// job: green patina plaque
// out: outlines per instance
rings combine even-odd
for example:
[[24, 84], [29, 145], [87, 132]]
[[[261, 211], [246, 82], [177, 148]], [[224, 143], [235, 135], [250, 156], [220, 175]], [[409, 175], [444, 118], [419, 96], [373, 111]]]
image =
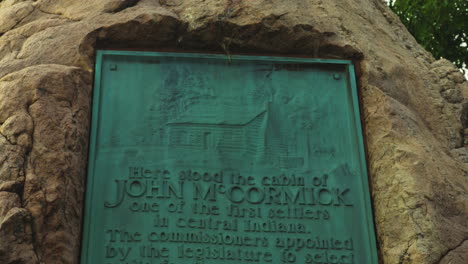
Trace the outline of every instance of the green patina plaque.
[[348, 61], [297, 58], [169, 53], [98, 51], [96, 68], [82, 258], [82, 264], [227, 264], [250, 263], [377, 264], [375, 239], [353, 65]]

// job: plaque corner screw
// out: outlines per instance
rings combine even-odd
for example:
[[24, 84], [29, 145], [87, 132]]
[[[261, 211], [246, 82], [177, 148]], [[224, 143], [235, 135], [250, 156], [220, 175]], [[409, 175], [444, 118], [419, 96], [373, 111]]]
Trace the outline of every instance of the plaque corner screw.
[[116, 64], [110, 64], [109, 68], [110, 68], [111, 71], [116, 71], [118, 67], [117, 66]]
[[333, 73], [333, 77], [336, 81], [337, 80], [341, 79], [341, 75], [336, 73], [334, 75]]

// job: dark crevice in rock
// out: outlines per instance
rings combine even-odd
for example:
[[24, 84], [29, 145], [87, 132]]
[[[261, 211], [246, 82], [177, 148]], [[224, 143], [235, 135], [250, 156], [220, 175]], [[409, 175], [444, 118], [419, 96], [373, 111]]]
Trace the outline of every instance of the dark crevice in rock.
[[[31, 143], [29, 148], [24, 155], [24, 161], [23, 165], [24, 179], [22, 189], [20, 195], [19, 193], [22, 208], [25, 208], [24, 194], [24, 190], [26, 178], [26, 174], [28, 167], [29, 159], [32, 149], [34, 145], [34, 138], [35, 122], [30, 112], [30, 107], [38, 100], [31, 100], [26, 107], [26, 111], [30, 118], [31, 118], [32, 124], [32, 128], [30, 136]], [[40, 264], [40, 256], [38, 252], [38, 248], [35, 229], [33, 224], [32, 217], [32, 215], [30, 221], [26, 224], [30, 225], [31, 231], [31, 241], [32, 249], [37, 260], [38, 260]]]
[[0, 135], [4, 137], [7, 142], [11, 145], [16, 145], [16, 143], [14, 143], [5, 135], [0, 131]]
[[39, 256], [38, 249], [37, 240], [36, 236], [37, 232], [34, 227], [32, 219], [31, 220], [28, 224], [30, 225], [31, 231], [31, 241], [32, 249], [36, 258], [38, 261], [38, 262], [42, 264], [41, 259]]
[[183, 2], [183, 0], [159, 0], [159, 4], [162, 6], [167, 6], [171, 7], [180, 6]]
[[406, 261], [410, 261], [411, 260], [410, 258], [410, 254], [408, 253], [409, 249], [413, 244], [415, 242], [410, 241], [407, 246], [405, 250], [400, 256], [398, 264], [400, 264], [409, 263]]
[[[164, 50], [173, 51], [222, 53], [227, 54], [239, 54], [289, 56], [293, 55], [298, 56], [356, 60], [362, 60], [364, 54], [351, 45], [341, 46], [331, 41], [336, 36], [330, 32], [322, 32], [307, 24], [300, 24], [291, 28], [275, 22], [287, 13], [265, 18], [259, 23], [247, 25], [238, 25], [223, 19], [211, 18], [211, 22], [207, 22], [201, 27], [190, 29], [187, 23], [182, 23], [174, 17], [161, 15], [147, 20], [133, 20], [123, 23], [97, 29], [86, 36], [79, 46], [83, 61], [83, 68], [92, 68], [95, 49], [114, 49], [160, 51]], [[160, 27], [155, 25], [165, 25]]]
[[126, 0], [124, 1], [110, 2], [107, 7], [106, 6], [104, 12], [109, 13], [117, 13], [122, 11], [126, 9], [134, 6], [137, 5], [140, 0]]
[[461, 116], [460, 119], [462, 124], [462, 128], [460, 132], [461, 134], [462, 143], [461, 146], [464, 147], [468, 147], [468, 100], [464, 100], [466, 101], [462, 104]]
[[468, 101], [466, 101], [462, 104], [461, 119], [462, 125], [464, 129], [468, 128]]
[[436, 263], [441, 263], [442, 260], [453, 251], [454, 251], [463, 245], [464, 242], [468, 241], [468, 238], [464, 238], [463, 240], [454, 247], [449, 249], [445, 252], [444, 252]]
[[[14, 26], [12, 26], [10, 30], [14, 29], [30, 15], [34, 12], [35, 8], [33, 6], [33, 9], [26, 15], [22, 18], [17, 21]], [[3, 32], [0, 36], [0, 37], [5, 33], [7, 32]]]
[[45, 14], [57, 16], [60, 18], [65, 19], [70, 21], [74, 21], [77, 22], [82, 20], [80, 19], [75, 19], [69, 18], [60, 13], [56, 13], [48, 12], [38, 8], [37, 10]]

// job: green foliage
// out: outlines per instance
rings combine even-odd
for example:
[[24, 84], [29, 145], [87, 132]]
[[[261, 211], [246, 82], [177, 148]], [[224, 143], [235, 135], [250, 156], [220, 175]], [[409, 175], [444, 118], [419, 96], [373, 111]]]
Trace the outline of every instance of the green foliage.
[[389, 3], [390, 8], [396, 13], [407, 28], [420, 44], [433, 54], [435, 58], [443, 57], [451, 61], [461, 68], [463, 64], [468, 65], [468, 48], [466, 44], [468, 41], [468, 0], [396, 0]]

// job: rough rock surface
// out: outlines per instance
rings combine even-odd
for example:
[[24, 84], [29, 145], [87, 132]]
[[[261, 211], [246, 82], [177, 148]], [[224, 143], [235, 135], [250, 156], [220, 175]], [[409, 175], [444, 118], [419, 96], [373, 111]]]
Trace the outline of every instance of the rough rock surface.
[[79, 263], [80, 238], [88, 138], [94, 55], [96, 48], [126, 48], [151, 50], [216, 51], [223, 53], [240, 53], [300, 55], [315, 57], [351, 59], [355, 61], [358, 72], [358, 84], [362, 98], [362, 114], [368, 152], [368, 161], [380, 258], [384, 264], [433, 264], [438, 263], [465, 264], [468, 258], [468, 185], [467, 150], [464, 146], [463, 130], [468, 127], [467, 83], [454, 66], [445, 60], [436, 60], [419, 46], [391, 11], [379, 0], [308, 1], [300, 0], [87, 0], [0, 0], [0, 263], [31, 264]]

